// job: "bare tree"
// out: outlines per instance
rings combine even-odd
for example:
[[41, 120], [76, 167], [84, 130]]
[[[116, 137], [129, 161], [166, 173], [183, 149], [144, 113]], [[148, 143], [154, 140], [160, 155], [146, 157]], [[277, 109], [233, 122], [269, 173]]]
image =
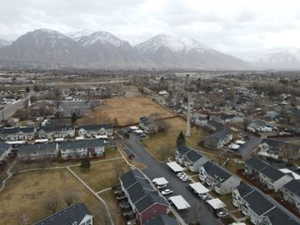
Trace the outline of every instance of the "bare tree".
[[64, 202], [65, 202], [67, 206], [71, 206], [71, 205], [79, 200], [78, 194], [76, 192], [72, 191], [67, 191], [64, 195]]
[[18, 225], [28, 225], [30, 224], [28, 215], [24, 212], [20, 210], [19, 212], [18, 210], [16, 217], [17, 215], [17, 219]]
[[56, 193], [51, 194], [46, 200], [45, 198], [44, 204], [44, 208], [52, 213], [55, 213], [57, 210], [59, 206], [59, 200]]

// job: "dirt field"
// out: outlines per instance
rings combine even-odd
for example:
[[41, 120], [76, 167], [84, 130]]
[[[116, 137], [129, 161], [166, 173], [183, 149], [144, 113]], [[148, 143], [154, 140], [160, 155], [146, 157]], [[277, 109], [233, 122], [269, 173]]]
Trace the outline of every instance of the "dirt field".
[[120, 160], [109, 161], [91, 165], [91, 167], [89, 171], [84, 171], [79, 167], [72, 168], [72, 170], [78, 174], [91, 188], [97, 192], [104, 189], [112, 186], [116, 184], [118, 180], [118, 176], [127, 171], [129, 167], [125, 164], [124, 160], [120, 159]]
[[43, 218], [52, 214], [45, 206], [45, 202], [51, 197], [57, 197], [59, 200], [59, 209], [65, 208], [66, 206], [63, 199], [66, 194], [71, 192], [76, 194], [80, 202], [84, 202], [92, 213], [96, 216], [95, 220], [95, 224], [100, 225], [103, 223], [99, 213], [103, 208], [97, 199], [91, 194], [85, 190], [83, 186], [79, 183], [65, 170], [57, 170], [55, 171], [34, 172], [15, 176], [9, 183], [7, 187], [0, 195], [0, 200], [1, 204], [0, 211], [1, 224], [10, 225], [20, 224], [19, 220], [23, 217], [31, 224], [36, 222]]
[[154, 113], [160, 114], [160, 117], [163, 118], [173, 116], [173, 114], [164, 109], [159, 105], [154, 102], [150, 99], [145, 97], [129, 97], [127, 98], [114, 98], [105, 100], [104, 105], [97, 107], [95, 111], [90, 113], [81, 119], [77, 123], [79, 124], [104, 123], [108, 121], [114, 122], [115, 119], [117, 119], [118, 124], [123, 126], [129, 124], [138, 123], [140, 117], [144, 116], [148, 116]]
[[[175, 152], [176, 146], [176, 141], [177, 137], [182, 130], [185, 134], [186, 128], [186, 123], [183, 119], [179, 118], [172, 118], [174, 119], [170, 119], [166, 120], [166, 121], [170, 128], [169, 129], [166, 133], [160, 133], [144, 140], [145, 145], [154, 157], [160, 160], [162, 160], [162, 156], [161, 151], [167, 150], [168, 151]], [[199, 141], [203, 139], [208, 134], [200, 129], [192, 128], [192, 136], [187, 139], [187, 144], [192, 147], [197, 147]]]

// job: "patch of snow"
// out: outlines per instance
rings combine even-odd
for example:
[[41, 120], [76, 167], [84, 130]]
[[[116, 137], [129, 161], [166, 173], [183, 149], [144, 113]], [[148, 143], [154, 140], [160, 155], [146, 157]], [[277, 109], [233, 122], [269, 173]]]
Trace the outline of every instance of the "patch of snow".
[[156, 36], [145, 42], [144, 42], [137, 46], [139, 49], [145, 52], [150, 51], [155, 51], [162, 47], [166, 47], [175, 52], [195, 50], [203, 52], [204, 52], [210, 49], [200, 43], [194, 39], [188, 38], [182, 37], [184, 38], [179, 38], [169, 35], [162, 34]]
[[81, 37], [79, 41], [83, 46], [90, 46], [96, 43], [106, 44], [110, 44], [116, 47], [121, 47], [122, 44], [126, 42], [124, 41], [123, 41], [109, 32], [99, 31], [100, 32], [95, 32], [89, 35]]

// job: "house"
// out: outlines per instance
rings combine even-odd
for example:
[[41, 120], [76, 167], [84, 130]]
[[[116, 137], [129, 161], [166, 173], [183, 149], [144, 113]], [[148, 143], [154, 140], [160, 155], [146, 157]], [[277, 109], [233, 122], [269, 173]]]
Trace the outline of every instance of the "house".
[[254, 191], [254, 189], [249, 185], [244, 182], [240, 182], [240, 183], [232, 192], [232, 202], [235, 207], [241, 208], [241, 207], [244, 203], [243, 199], [244, 199], [245, 196]]
[[61, 158], [65, 160], [70, 159], [76, 159], [86, 157], [92, 158], [95, 157], [103, 157], [105, 153], [105, 145], [103, 141], [101, 140], [95, 139], [91, 139], [93, 140], [75, 140], [63, 142], [62, 141], [59, 145], [59, 149], [61, 156]]
[[149, 117], [141, 117], [139, 123], [139, 127], [145, 131], [145, 133], [154, 133], [158, 130], [158, 126], [155, 123], [153, 118]]
[[81, 136], [95, 137], [99, 135], [108, 136], [112, 136], [113, 134], [113, 125], [111, 124], [93, 125], [93, 124], [91, 125], [86, 125], [80, 126], [76, 129], [78, 129], [78, 135]]
[[178, 224], [175, 218], [171, 217], [167, 215], [160, 215], [155, 217], [152, 219], [148, 220], [143, 224], [146, 225], [178, 225]]
[[258, 155], [265, 158], [270, 158], [278, 160], [279, 159], [285, 161], [292, 160], [296, 160], [300, 158], [300, 148], [299, 146], [284, 142], [276, 140], [268, 139], [263, 139], [263, 140], [258, 147]]
[[205, 129], [209, 132], [216, 132], [216, 131], [224, 129], [224, 128], [223, 124], [220, 123], [214, 120], [209, 120], [207, 121], [203, 121], [200, 125], [201, 127]]
[[164, 198], [162, 198], [158, 192], [153, 186], [139, 170], [135, 169], [124, 174], [120, 177], [120, 181], [121, 187], [127, 198], [130, 205], [132, 209], [136, 214], [136, 218], [139, 224], [143, 224], [147, 221], [151, 220], [155, 218], [160, 215], [166, 215], [169, 211], [169, 205]]
[[20, 146], [18, 149], [18, 159], [22, 161], [27, 161], [46, 160], [53, 160], [57, 159], [58, 155], [58, 144], [52, 143], [47, 143], [45, 144], [31, 144]]
[[292, 176], [289, 175], [284, 173], [279, 170], [276, 169], [269, 165], [264, 168], [264, 169], [260, 171], [259, 175], [259, 179], [262, 184], [266, 185], [268, 189], [273, 190], [276, 192], [282, 187], [286, 184], [293, 180]]
[[229, 128], [223, 128], [222, 130], [218, 131], [215, 133], [207, 137], [204, 141], [204, 146], [211, 149], [220, 149], [230, 142], [231, 141], [233, 137]]
[[93, 217], [87, 208], [83, 203], [77, 203], [50, 216], [34, 224], [35, 225], [93, 225]]
[[283, 186], [289, 182], [294, 178], [288, 174], [286, 174], [274, 168], [264, 161], [259, 159], [255, 157], [253, 157], [245, 162], [245, 166], [244, 170], [247, 175], [252, 175], [253, 178], [256, 178], [264, 185], [270, 190], [274, 190], [276, 192]]
[[243, 203], [241, 206], [241, 210], [244, 215], [249, 216], [250, 220], [253, 224], [257, 225], [260, 223], [262, 216], [263, 216], [272, 210], [276, 207], [267, 197], [255, 189], [254, 191], [244, 196], [242, 201]]
[[175, 153], [175, 158], [178, 163], [182, 165], [184, 165], [184, 157], [186, 154], [187, 153], [192, 150], [186, 146], [182, 145], [180, 146], [178, 146]]
[[259, 225], [299, 225], [299, 222], [295, 220], [297, 219], [291, 217], [290, 215], [286, 214], [283, 210], [278, 207], [276, 207], [265, 214], [263, 215], [258, 224]]
[[188, 152], [184, 155], [184, 166], [190, 170], [190, 171], [194, 172], [198, 172], [200, 168], [204, 164], [208, 161], [208, 158], [204, 156], [198, 152], [194, 150], [192, 150]]
[[256, 225], [295, 225], [300, 223], [295, 220], [294, 216], [286, 212], [279, 208], [276, 202], [274, 202], [262, 193], [251, 186], [243, 182], [241, 182], [239, 186], [232, 192], [232, 202], [235, 207], [239, 208], [244, 215], [249, 216], [251, 222]]
[[262, 120], [255, 120], [251, 122], [247, 125], [246, 129], [251, 132], [254, 133], [261, 133], [270, 132], [274, 131], [274, 130], [273, 126], [272, 126], [264, 121]]
[[31, 140], [34, 138], [35, 134], [35, 128], [31, 127], [14, 127], [10, 128], [5, 127], [0, 129], [0, 136], [2, 140], [11, 141], [19, 141], [23, 140], [23, 141], [27, 140]]
[[293, 180], [283, 186], [281, 189], [281, 192], [284, 200], [290, 203], [295, 206], [295, 207], [300, 213], [300, 180]]
[[37, 132], [37, 135], [35, 135], [39, 138], [55, 139], [58, 138], [65, 138], [69, 137], [70, 138], [75, 137], [75, 129], [71, 126], [43, 126], [45, 127], [41, 127]]
[[240, 184], [240, 180], [238, 177], [234, 176], [231, 174], [226, 170], [218, 165], [208, 161], [199, 169], [199, 179], [207, 184], [214, 189], [214, 191], [221, 195], [231, 193], [233, 189], [234, 189]]

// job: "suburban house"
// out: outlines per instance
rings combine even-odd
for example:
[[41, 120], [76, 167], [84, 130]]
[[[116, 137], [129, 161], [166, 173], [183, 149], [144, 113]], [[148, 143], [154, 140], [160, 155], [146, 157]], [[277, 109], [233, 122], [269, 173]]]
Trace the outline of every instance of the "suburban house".
[[64, 138], [71, 137], [69, 138], [75, 137], [75, 129], [71, 126], [43, 126], [45, 127], [41, 127], [37, 132], [37, 135], [35, 135], [39, 138], [55, 139], [58, 138]]
[[266, 158], [279, 159], [285, 161], [292, 160], [296, 160], [300, 158], [300, 148], [299, 146], [284, 142], [270, 139], [264, 139], [260, 144], [258, 147], [258, 155], [259, 155]]
[[274, 128], [269, 124], [262, 120], [255, 120], [251, 122], [247, 125], [247, 130], [253, 133], [261, 133], [270, 132], [274, 131]]
[[233, 137], [229, 128], [222, 128], [224, 129], [220, 130], [213, 134], [207, 137], [204, 141], [204, 146], [211, 149], [220, 149], [230, 142], [231, 141]]
[[193, 172], [198, 172], [201, 166], [208, 161], [207, 157], [204, 156], [197, 151], [186, 146], [178, 146], [176, 151], [175, 156], [176, 161], [182, 165], [183, 165]]
[[300, 212], [300, 180], [293, 180], [283, 186], [281, 189], [282, 197], [283, 195], [284, 200], [290, 203], [295, 206], [298, 211]]
[[158, 128], [156, 124], [154, 122], [153, 118], [149, 117], [144, 117], [146, 116], [142, 117], [141, 116], [139, 123], [139, 127], [145, 131], [145, 133], [154, 133], [156, 132]]
[[93, 225], [93, 217], [87, 208], [83, 203], [77, 203], [50, 216], [34, 224], [35, 225]]
[[216, 131], [224, 129], [224, 128], [223, 124], [218, 122], [214, 120], [209, 120], [207, 121], [202, 121], [204, 122], [200, 123], [200, 126], [210, 132], [216, 132]]
[[120, 181], [121, 187], [127, 198], [130, 205], [132, 209], [136, 214], [136, 218], [139, 224], [144, 224], [148, 221], [154, 219], [160, 215], [166, 215], [169, 211], [169, 205], [164, 198], [162, 198], [158, 192], [146, 178], [139, 170], [135, 169], [136, 170], [131, 170], [120, 177]]
[[234, 176], [231, 174], [226, 170], [218, 165], [213, 163], [209, 161], [207, 161], [199, 170], [199, 179], [207, 184], [214, 189], [215, 192], [222, 195], [227, 194], [232, 192], [232, 190], [236, 188], [240, 183], [240, 179], [236, 176]]
[[194, 150], [192, 150], [188, 152], [184, 155], [184, 166], [190, 170], [190, 171], [194, 172], [198, 172], [200, 168], [204, 164], [208, 161], [208, 158], [204, 156], [198, 152]]
[[257, 158], [253, 158], [248, 160], [245, 162], [245, 173], [249, 175], [253, 175], [253, 178], [256, 178], [264, 185], [270, 190], [274, 190], [276, 192], [282, 187], [293, 179], [294, 178], [290, 175], [282, 172], [281, 171], [274, 168], [264, 161]]
[[59, 145], [59, 149], [61, 156], [62, 159], [76, 159], [86, 157], [92, 158], [95, 157], [103, 157], [105, 153], [105, 145], [103, 141], [98, 139], [94, 139], [92, 140], [75, 140], [63, 142], [62, 141]]
[[23, 161], [47, 160], [64, 159], [62, 160], [74, 159], [78, 159], [86, 157], [92, 158], [96, 157], [100, 157], [104, 156], [105, 152], [105, 145], [103, 141], [96, 139], [90, 140], [78, 140], [70, 141], [55, 143], [33, 144], [23, 145], [18, 148], [18, 158]]
[[152, 219], [148, 220], [143, 224], [146, 225], [178, 225], [178, 224], [175, 218], [171, 217], [167, 215], [160, 215], [155, 217]]
[[95, 137], [100, 135], [103, 136], [112, 136], [113, 134], [113, 125], [111, 124], [93, 125], [93, 124], [91, 125], [86, 125], [80, 126], [76, 129], [78, 129], [78, 135], [80, 136]]
[[58, 144], [52, 143], [48, 143], [44, 144], [33, 144], [23, 145], [18, 148], [18, 159], [22, 161], [27, 161], [46, 160], [57, 159], [58, 155]]
[[254, 191], [254, 189], [249, 185], [241, 181], [239, 185], [232, 191], [232, 202], [235, 207], [241, 208], [244, 203], [243, 198], [244, 200], [244, 197]]
[[35, 128], [31, 127], [14, 127], [10, 128], [0, 128], [0, 136], [2, 140], [9, 141], [16, 141], [27, 140], [31, 140], [34, 138], [35, 134]]
[[253, 224], [258, 225], [261, 220], [262, 216], [263, 216], [275, 208], [277, 207], [261, 193], [256, 190], [255, 190], [244, 196], [242, 201], [243, 203], [241, 206], [241, 210], [243, 214], [249, 216], [250, 220]]
[[284, 212], [280, 208], [276, 207], [265, 214], [263, 215], [258, 224], [259, 225], [299, 225], [299, 222], [298, 222], [293, 218]]
[[232, 195], [232, 202], [235, 207], [239, 208], [244, 215], [249, 216], [251, 222], [256, 225], [295, 225], [300, 223], [296, 222], [292, 215], [283, 211], [278, 207], [277, 203], [274, 203], [265, 195], [249, 185], [243, 182], [242, 181], [237, 188], [233, 190]]

